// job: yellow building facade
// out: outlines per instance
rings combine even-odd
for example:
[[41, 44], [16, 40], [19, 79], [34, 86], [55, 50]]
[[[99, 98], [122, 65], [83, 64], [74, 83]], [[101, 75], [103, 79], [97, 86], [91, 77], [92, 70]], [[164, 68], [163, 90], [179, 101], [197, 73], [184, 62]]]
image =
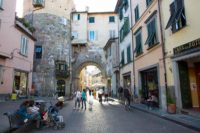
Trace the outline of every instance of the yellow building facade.
[[161, 3], [161, 8], [162, 24], [164, 36], [165, 50], [165, 60], [167, 76], [168, 91], [172, 94], [177, 106], [178, 111], [185, 110], [195, 110], [200, 111], [200, 25], [199, 27], [200, 21], [200, 17], [197, 15], [200, 10], [199, 6], [200, 2], [199, 0], [162, 0]]

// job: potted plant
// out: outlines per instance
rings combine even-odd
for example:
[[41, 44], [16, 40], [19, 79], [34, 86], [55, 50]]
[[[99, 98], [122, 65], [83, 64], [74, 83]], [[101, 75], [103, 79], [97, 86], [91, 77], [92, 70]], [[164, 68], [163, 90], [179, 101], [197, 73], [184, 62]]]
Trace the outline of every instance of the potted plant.
[[168, 91], [167, 91], [166, 95], [167, 93], [166, 97], [167, 95], [167, 109], [168, 113], [173, 114], [177, 113], [176, 112], [176, 105], [175, 101], [172, 97]]

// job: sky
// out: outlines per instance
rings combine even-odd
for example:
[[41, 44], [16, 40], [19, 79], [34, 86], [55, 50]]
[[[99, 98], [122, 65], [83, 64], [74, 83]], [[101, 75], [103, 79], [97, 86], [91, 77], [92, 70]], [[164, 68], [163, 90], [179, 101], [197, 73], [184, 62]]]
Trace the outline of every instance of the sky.
[[79, 11], [85, 11], [87, 5], [89, 8], [89, 12], [101, 12], [110, 11], [114, 11], [117, 1], [118, 0], [74, 0], [74, 2], [76, 6], [76, 10]]

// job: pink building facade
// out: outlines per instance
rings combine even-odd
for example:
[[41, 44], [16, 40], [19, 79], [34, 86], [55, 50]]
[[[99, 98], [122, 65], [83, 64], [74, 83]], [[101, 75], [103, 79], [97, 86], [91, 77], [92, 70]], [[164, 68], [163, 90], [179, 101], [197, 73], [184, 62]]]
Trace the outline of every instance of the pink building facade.
[[163, 59], [163, 55], [162, 44], [163, 46], [160, 18], [159, 9], [159, 5], [158, 0], [150, 0], [144, 1], [136, 0], [132, 1], [132, 14], [133, 22], [132, 31], [133, 35], [132, 40], [133, 38], [134, 58], [134, 63], [135, 87], [136, 94], [139, 94], [144, 102], [148, 99], [150, 95], [154, 95], [157, 99], [156, 100], [156, 104], [155, 106], [164, 110], [165, 112], [166, 108], [165, 85], [165, 80], [164, 75], [165, 71]]
[[[33, 36], [32, 32], [22, 24], [22, 21], [16, 17], [15, 13], [16, 7], [16, 0], [3, 0], [0, 11], [0, 95], [9, 94], [15, 92], [22, 96], [26, 96], [29, 95], [32, 88], [32, 70], [33, 64], [34, 44], [35, 39]], [[3, 98], [2, 95], [1, 98]]]

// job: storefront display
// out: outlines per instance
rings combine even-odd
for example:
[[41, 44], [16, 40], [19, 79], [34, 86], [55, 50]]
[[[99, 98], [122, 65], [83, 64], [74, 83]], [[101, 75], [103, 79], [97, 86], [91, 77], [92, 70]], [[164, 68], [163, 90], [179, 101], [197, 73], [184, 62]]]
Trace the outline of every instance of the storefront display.
[[27, 96], [28, 90], [27, 92], [28, 77], [28, 73], [19, 71], [15, 71], [14, 74], [14, 81], [13, 88], [13, 92], [17, 93], [17, 95], [22, 96]]
[[[149, 95], [153, 95], [158, 99], [160, 98], [158, 98], [159, 96], [158, 81], [157, 68], [152, 68], [141, 72], [141, 78], [142, 92], [141, 92], [144, 99], [146, 100], [151, 96]], [[157, 104], [158, 106], [159, 104], [159, 100]]]

